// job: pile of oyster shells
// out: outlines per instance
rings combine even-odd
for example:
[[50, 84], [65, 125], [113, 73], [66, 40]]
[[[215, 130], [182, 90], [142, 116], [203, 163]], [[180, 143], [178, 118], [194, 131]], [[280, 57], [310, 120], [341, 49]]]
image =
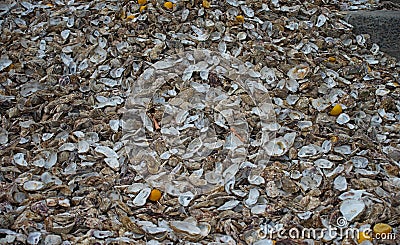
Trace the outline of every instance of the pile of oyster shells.
[[[378, 8], [378, 2], [362, 0], [334, 1], [235, 0], [219, 1], [177, 0], [168, 5], [164, 0], [138, 1], [95, 0], [5, 1], [0, 4], [0, 244], [314, 244], [358, 244], [357, 238], [347, 238], [327, 232], [322, 236], [304, 239], [281, 238], [279, 229], [326, 229], [341, 226], [365, 230], [377, 223], [389, 224], [398, 238], [400, 218], [400, 62], [380, 51], [378, 43], [371, 43], [368, 35], [353, 35], [350, 24], [345, 21], [345, 11]], [[153, 188], [162, 190], [162, 197], [158, 202], [148, 201]], [[367, 241], [361, 244], [398, 244], [398, 239]], [[339, 104], [343, 111], [337, 116], [330, 115], [331, 108]]]

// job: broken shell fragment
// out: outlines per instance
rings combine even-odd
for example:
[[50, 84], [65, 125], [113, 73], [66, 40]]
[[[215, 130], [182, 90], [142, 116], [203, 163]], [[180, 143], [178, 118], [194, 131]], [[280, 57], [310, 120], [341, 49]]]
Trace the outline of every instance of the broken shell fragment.
[[300, 80], [305, 78], [308, 74], [310, 70], [309, 66], [306, 64], [302, 64], [295, 67], [294, 67], [288, 71], [287, 76], [291, 79], [296, 80]]

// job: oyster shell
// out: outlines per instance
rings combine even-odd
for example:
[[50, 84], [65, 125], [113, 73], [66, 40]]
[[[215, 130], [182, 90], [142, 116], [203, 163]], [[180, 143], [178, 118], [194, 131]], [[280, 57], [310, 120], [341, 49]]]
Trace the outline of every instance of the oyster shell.
[[342, 214], [344, 218], [346, 218], [347, 221], [351, 221], [357, 217], [364, 211], [365, 207], [365, 205], [363, 201], [359, 200], [350, 199], [348, 200], [344, 200], [341, 205], [340, 207], [340, 211]]
[[[383, 221], [391, 225], [394, 232], [399, 230], [398, 213], [400, 184], [399, 99], [399, 61], [384, 52], [388, 49], [372, 35], [351, 25], [349, 15], [355, 10], [396, 9], [394, 3], [379, 1], [241, 1], [237, 0], [219, 1], [73, 1], [8, 1], [0, 2], [1, 51], [0, 64], [0, 244], [274, 244], [355, 244], [354, 240], [341, 237], [328, 229], [317, 239], [284, 239], [279, 237], [281, 229], [312, 227], [317, 230], [344, 225], [364, 231]], [[336, 117], [330, 113], [335, 104], [344, 110]], [[335, 224], [341, 215], [346, 222]], [[398, 241], [381, 240], [387, 245]], [[363, 241], [368, 244], [381, 241]]]

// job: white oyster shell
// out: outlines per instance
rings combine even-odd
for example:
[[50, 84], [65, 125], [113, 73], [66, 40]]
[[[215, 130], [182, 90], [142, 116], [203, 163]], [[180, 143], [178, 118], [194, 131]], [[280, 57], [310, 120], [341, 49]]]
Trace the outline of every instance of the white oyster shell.
[[142, 189], [136, 196], [133, 200], [133, 204], [137, 206], [141, 206], [145, 205], [146, 202], [151, 192], [151, 188], [147, 188], [149, 187]]
[[23, 188], [28, 191], [35, 191], [40, 190], [44, 187], [44, 183], [40, 181], [28, 181], [23, 184]]
[[116, 158], [105, 158], [104, 160], [107, 165], [111, 168], [115, 170], [119, 170], [118, 169], [120, 166], [119, 160]]
[[253, 206], [257, 201], [260, 195], [260, 193], [257, 188], [253, 188], [251, 189], [250, 189], [248, 197], [245, 201], [245, 205], [248, 206]]
[[79, 141], [77, 145], [78, 153], [83, 153], [88, 152], [90, 148], [90, 144], [87, 141], [83, 140], [84, 141]]
[[341, 175], [339, 175], [339, 176], [335, 178], [334, 183], [334, 187], [336, 190], [343, 191], [347, 189], [347, 181], [345, 177]]
[[118, 154], [113, 150], [110, 148], [106, 146], [97, 146], [95, 149], [95, 151], [104, 155], [108, 158], [119, 158]]
[[344, 200], [341, 205], [340, 207], [340, 211], [342, 214], [344, 218], [346, 218], [347, 221], [351, 221], [353, 220], [364, 211], [365, 207], [365, 203], [363, 201], [359, 200], [350, 199], [348, 200]]
[[216, 209], [220, 211], [229, 210], [234, 208], [241, 202], [237, 200], [236, 200], [233, 200], [229, 201], [225, 203], [221, 206]]
[[279, 137], [273, 140], [268, 142], [265, 149], [268, 155], [273, 156], [281, 156], [285, 154], [290, 148], [293, 144], [296, 136], [296, 133], [288, 133], [283, 137]]
[[14, 155], [13, 158], [14, 162], [19, 165], [22, 166], [28, 166], [28, 164], [26, 160], [25, 159], [25, 155], [22, 153], [18, 153]]

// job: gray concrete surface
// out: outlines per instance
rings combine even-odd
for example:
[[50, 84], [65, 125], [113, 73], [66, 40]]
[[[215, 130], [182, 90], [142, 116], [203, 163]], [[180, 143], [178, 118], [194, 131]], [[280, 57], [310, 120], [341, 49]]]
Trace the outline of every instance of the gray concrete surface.
[[[400, 61], [400, 11], [379, 10], [377, 11], [356, 11], [348, 13], [347, 17], [347, 21], [354, 26], [354, 34], [369, 34], [371, 37], [371, 41], [378, 44], [381, 50], [395, 57]], [[400, 0], [392, 0], [393, 2], [397, 1], [400, 2]]]

